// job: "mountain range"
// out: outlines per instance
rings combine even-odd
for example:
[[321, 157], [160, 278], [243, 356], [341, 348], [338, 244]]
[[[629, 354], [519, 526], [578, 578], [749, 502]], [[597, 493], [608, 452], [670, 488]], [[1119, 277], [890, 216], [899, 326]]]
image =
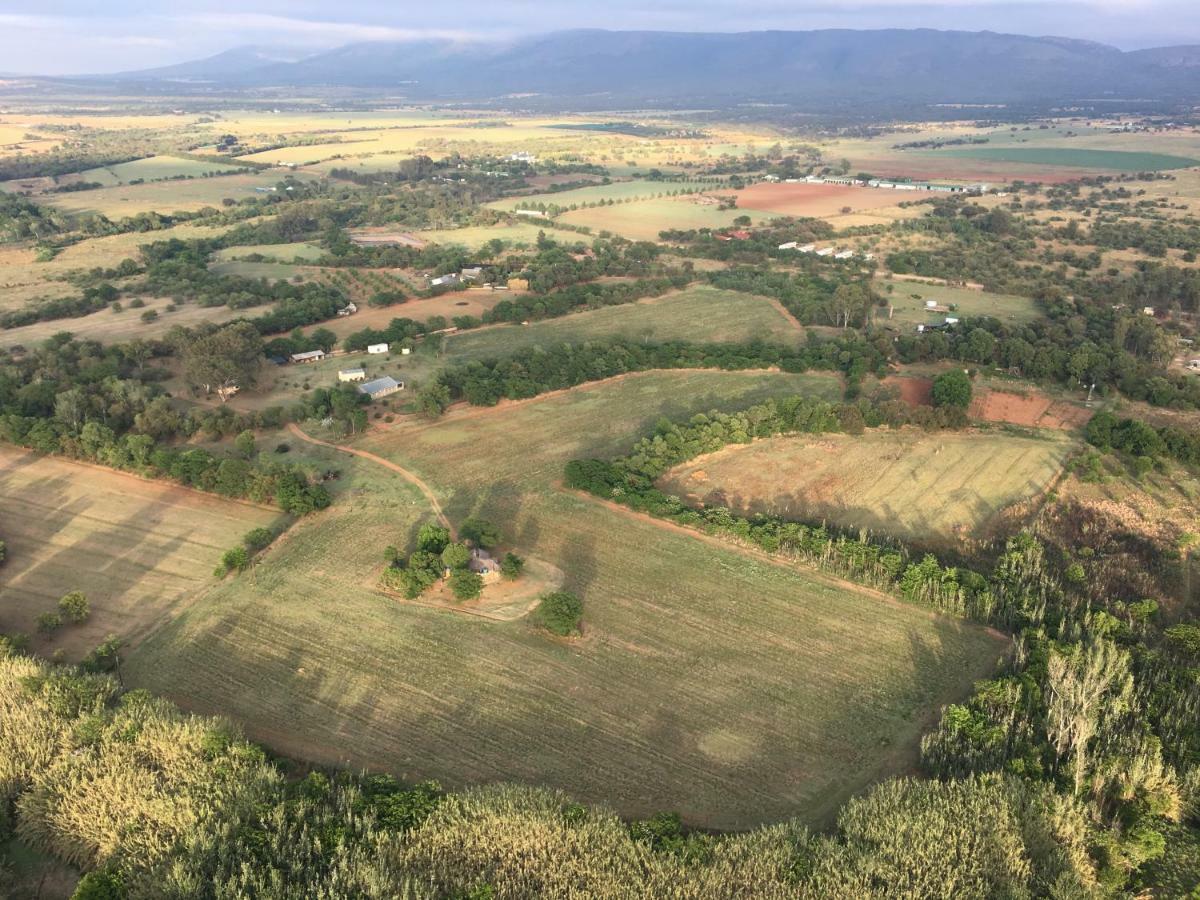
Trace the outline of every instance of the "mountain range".
[[654, 104], [756, 102], [836, 106], [846, 103], [1048, 103], [1072, 100], [1107, 101], [1155, 99], [1171, 102], [1200, 99], [1200, 46], [1167, 47], [1127, 52], [1103, 44], [1066, 38], [922, 29], [836, 30], [722, 33], [574, 30], [503, 41], [437, 41], [356, 43], [310, 56], [286, 49], [242, 47], [202, 60], [151, 70], [95, 77], [128, 84], [249, 88], [316, 86], [392, 90], [413, 98], [442, 99], [492, 98], [515, 94]]

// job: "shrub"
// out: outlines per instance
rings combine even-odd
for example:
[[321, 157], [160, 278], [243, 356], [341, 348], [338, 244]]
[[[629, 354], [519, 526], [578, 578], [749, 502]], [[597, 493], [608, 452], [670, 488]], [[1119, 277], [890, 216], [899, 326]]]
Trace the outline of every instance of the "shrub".
[[62, 618], [58, 613], [52, 612], [46, 612], [39, 615], [36, 620], [36, 624], [38, 631], [44, 634], [48, 634], [52, 633], [62, 626], [63, 622]]
[[58, 606], [63, 618], [69, 622], [78, 624], [86, 620], [90, 613], [89, 603], [84, 593], [79, 591], [72, 591], [62, 597], [58, 602]]
[[579, 635], [583, 609], [581, 600], [571, 593], [560, 591], [547, 594], [542, 597], [535, 614], [536, 621], [548, 631], [561, 636], [574, 636]]
[[247, 532], [243, 539], [243, 544], [250, 553], [258, 553], [270, 545], [274, 538], [272, 531], [264, 527], [259, 527]]
[[954, 370], [937, 376], [934, 380], [932, 388], [932, 400], [935, 407], [952, 407], [960, 409], [965, 409], [969, 406], [972, 395], [972, 388], [970, 380], [962, 370]]
[[467, 569], [458, 569], [451, 574], [449, 582], [452, 593], [457, 600], [464, 601], [475, 599], [481, 595], [483, 586], [482, 576]]
[[249, 564], [250, 556], [246, 548], [239, 546], [226, 551], [222, 556], [220, 564], [214, 573], [217, 577], [222, 577], [230, 571], [243, 571]]
[[500, 540], [500, 533], [498, 527], [487, 521], [473, 517], [464, 520], [460, 528], [460, 535], [462, 539], [470, 542], [478, 547], [489, 549], [497, 545]]
[[471, 553], [469, 549], [464, 543], [449, 543], [443, 550], [441, 554], [441, 560], [446, 567], [455, 570], [461, 569], [467, 566], [471, 557]]
[[524, 559], [511, 552], [506, 553], [501, 562], [500, 570], [503, 577], [508, 580], [515, 580], [522, 574], [524, 567]]

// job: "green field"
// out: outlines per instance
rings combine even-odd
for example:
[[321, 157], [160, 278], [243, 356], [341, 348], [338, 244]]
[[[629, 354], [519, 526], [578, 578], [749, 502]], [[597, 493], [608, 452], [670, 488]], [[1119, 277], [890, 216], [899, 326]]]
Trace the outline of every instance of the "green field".
[[224, 198], [240, 199], [255, 196], [255, 188], [267, 188], [278, 184], [280, 177], [277, 173], [255, 173], [175, 181], [162, 181], [131, 185], [122, 185], [78, 192], [51, 195], [46, 202], [62, 210], [75, 213], [99, 213], [113, 219], [149, 212], [195, 211], [207, 207], [219, 208]]
[[661, 416], [682, 417], [701, 409], [740, 407], [770, 395], [803, 391], [836, 398], [841, 386], [833, 377], [706, 372], [645, 373], [519, 404], [455, 411], [433, 425], [415, 421], [376, 432], [358, 444], [406, 466], [427, 480], [455, 520], [476, 512], [502, 524], [507, 545], [560, 568], [586, 605], [584, 638], [566, 643], [548, 638], [524, 621], [496, 622], [393, 602], [373, 591], [385, 544], [405, 546], [428, 511], [415, 489], [380, 465], [289, 440], [294, 452], [341, 470], [334, 507], [302, 523], [251, 574], [217, 588], [134, 650], [125, 668], [128, 682], [165, 693], [188, 707], [231, 714], [257, 739], [304, 759], [389, 770], [404, 779], [435, 778], [448, 786], [501, 780], [547, 784], [636, 816], [671, 808], [695, 824], [732, 828], [795, 814], [818, 822], [875, 777], [912, 765], [918, 737], [930, 713], [990, 671], [1003, 645], [981, 629], [863, 594], [854, 588], [637, 519], [556, 488], [565, 461], [578, 455], [617, 453]]
[[[962, 317], [976, 316], [990, 316], [1007, 323], [1021, 323], [1031, 321], [1042, 315], [1033, 299], [1021, 296], [986, 292], [964, 288], [902, 280], [877, 279], [872, 286], [875, 291], [890, 302], [893, 308], [892, 322], [907, 325], [941, 321], [946, 315]], [[926, 300], [932, 300], [941, 306], [956, 307], [951, 313], [927, 312], [925, 305]]]
[[609, 206], [576, 210], [562, 214], [557, 220], [571, 224], [588, 226], [595, 232], [606, 230], [634, 240], [658, 240], [660, 231], [676, 229], [722, 228], [730, 226], [738, 216], [749, 215], [757, 222], [763, 222], [778, 215], [754, 210], [740, 209], [720, 210], [716, 206], [698, 204], [688, 197], [678, 197], [636, 201]]
[[286, 263], [297, 262], [313, 262], [325, 255], [326, 251], [317, 244], [309, 242], [298, 242], [285, 244], [241, 245], [220, 249], [212, 256], [216, 262], [225, 262], [241, 260], [253, 255], [260, 255], [271, 261]]
[[704, 286], [699, 286], [652, 300], [600, 309], [533, 323], [528, 326], [504, 326], [464, 332], [447, 339], [445, 351], [453, 362], [503, 357], [526, 348], [617, 336], [648, 341], [685, 340], [695, 342], [744, 342], [757, 338], [780, 343], [796, 343], [802, 335], [801, 328], [776, 305], [766, 298]]
[[539, 227], [532, 224], [518, 222], [513, 224], [503, 224], [492, 226], [473, 226], [464, 228], [417, 231], [415, 235], [431, 243], [461, 245], [473, 250], [477, 249], [493, 239], [498, 239], [514, 244], [524, 244], [532, 246], [536, 243]]
[[107, 186], [126, 184], [132, 181], [141, 180], [146, 182], [177, 178], [184, 176], [199, 178], [212, 173], [223, 172], [245, 171], [244, 167], [218, 162], [208, 162], [169, 156], [155, 156], [83, 171], [79, 175], [79, 181], [98, 182]]
[[826, 435], [819, 438], [786, 436], [730, 447], [674, 469], [663, 478], [667, 490], [698, 502], [727, 506], [743, 513], [763, 512], [806, 521], [828, 520], [850, 530], [865, 529], [928, 545], [952, 544], [960, 538], [977, 539], [996, 530], [1002, 513], [1046, 490], [1060, 473], [1074, 443], [1058, 433], [1033, 438], [1002, 433], [929, 435], [916, 429], [901, 431], [873, 431], [860, 436]]
[[279, 262], [254, 262], [242, 260], [230, 260], [210, 263], [209, 270], [215, 274], [223, 276], [235, 276], [252, 279], [265, 279], [269, 281], [288, 280], [304, 275], [305, 270], [293, 263]]
[[682, 190], [699, 189], [717, 191], [721, 190], [720, 185], [696, 182], [667, 182], [643, 180], [629, 180], [578, 188], [571, 190], [511, 197], [488, 204], [493, 208], [509, 210], [533, 207], [540, 203], [565, 207], [577, 204], [592, 203], [609, 200], [620, 201], [655, 198], [660, 194], [666, 194]]
[[924, 155], [936, 157], [965, 158], [1001, 162], [1123, 171], [1147, 171], [1184, 168], [1200, 164], [1196, 159], [1163, 153], [1063, 147], [989, 147], [985, 146], [938, 151]]

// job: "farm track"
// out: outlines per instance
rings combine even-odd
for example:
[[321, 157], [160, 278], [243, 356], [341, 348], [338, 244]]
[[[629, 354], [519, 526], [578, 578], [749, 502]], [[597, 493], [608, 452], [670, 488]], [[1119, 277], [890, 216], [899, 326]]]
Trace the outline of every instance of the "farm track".
[[[900, 600], [885, 592], [825, 573], [798, 560], [789, 560], [749, 546], [706, 534], [700, 531], [633, 510], [621, 504], [581, 491], [569, 489], [559, 483], [560, 489], [574, 496], [602, 506], [623, 515], [674, 533], [687, 535], [710, 545], [733, 551], [750, 558], [776, 566], [789, 569], [801, 568], [811, 580], [879, 601], [895, 608], [914, 609], [914, 605]], [[981, 625], [984, 631], [998, 640], [1008, 642], [1008, 636], [998, 629]], [[926, 610], [927, 617], [932, 620], [946, 617], [934, 610]]]
[[306, 434], [296, 423], [290, 423], [288, 427], [289, 432], [299, 439], [315, 445], [337, 450], [374, 462], [398, 474], [420, 491], [429, 503], [439, 523], [450, 531], [453, 538], [456, 533], [432, 489], [417, 475], [393, 462], [368, 451], [324, 441]]

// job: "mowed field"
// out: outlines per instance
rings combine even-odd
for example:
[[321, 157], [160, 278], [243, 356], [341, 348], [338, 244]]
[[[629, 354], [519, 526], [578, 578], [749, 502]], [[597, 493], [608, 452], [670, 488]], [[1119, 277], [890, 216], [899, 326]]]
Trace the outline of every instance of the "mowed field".
[[[278, 512], [100, 468], [30, 454], [6, 446], [0, 448], [0, 535], [7, 544], [8, 556], [0, 580], [0, 630], [31, 633], [36, 651], [47, 654], [61, 647], [72, 660], [80, 658], [111, 634], [134, 639], [213, 585], [212, 572], [222, 553], [252, 528], [271, 524]], [[36, 636], [35, 621], [40, 613], [56, 610], [56, 602], [67, 590], [82, 589], [89, 598], [92, 613], [86, 624], [66, 626], [50, 638]]]
[[678, 467], [663, 478], [665, 488], [694, 502], [727, 506], [738, 511], [771, 513], [806, 521], [825, 520], [848, 529], [863, 528], [928, 545], [940, 545], [985, 535], [999, 513], [1048, 489], [1060, 472], [1074, 443], [1059, 435], [1028, 437], [1001, 433], [929, 434], [915, 430], [873, 431], [863, 435], [785, 436], [725, 449]]
[[768, 396], [800, 391], [835, 398], [841, 391], [837, 378], [759, 373], [672, 372], [640, 374], [492, 409], [456, 409], [435, 424], [409, 421], [373, 432], [356, 444], [415, 471], [432, 487], [456, 522], [474, 512], [502, 525], [505, 546], [557, 567], [585, 604], [584, 637], [573, 641], [551, 639], [524, 620], [500, 622], [394, 602], [373, 590], [386, 544], [406, 545], [429, 513], [416, 489], [379, 464], [290, 440], [294, 452], [342, 469], [334, 507], [299, 524], [250, 576], [215, 589], [138, 647], [125, 665], [128, 682], [166, 693], [189, 708], [232, 714], [257, 739], [302, 758], [390, 771], [405, 779], [436, 778], [448, 787], [495, 780], [546, 784], [635, 816], [676, 809], [692, 824], [733, 828], [793, 815], [820, 822], [871, 779], [912, 765], [919, 734], [939, 704], [966, 693], [974, 680], [990, 672], [1005, 645], [985, 630], [873, 595], [789, 565], [778, 564], [619, 511], [558, 488], [564, 463], [573, 457], [617, 453], [662, 415], [681, 418], [701, 409], [741, 407]]
[[781, 183], [758, 183], [737, 193], [739, 207], [782, 216], [813, 217], [826, 217], [843, 213], [893, 206], [901, 199], [895, 191], [833, 184]]
[[592, 203], [611, 200], [617, 201], [656, 198], [661, 194], [666, 194], [682, 190], [700, 190], [718, 193], [727, 189], [718, 184], [694, 182], [670, 182], [643, 180], [629, 180], [578, 188], [570, 190], [518, 196], [496, 201], [488, 205], [496, 209], [513, 210], [520, 208], [530, 208], [538, 204], [555, 205], [565, 208], [575, 204]]
[[695, 342], [746, 342], [757, 338], [776, 343], [798, 343], [804, 331], [779, 304], [768, 298], [703, 286], [694, 286], [680, 292], [631, 304], [609, 307], [533, 323], [529, 326], [505, 325], [464, 332], [449, 337], [444, 351], [453, 362], [463, 362], [475, 359], [498, 358], [535, 346], [549, 347], [562, 343], [617, 337], [648, 341], [685, 340]]
[[677, 229], [722, 228], [730, 226], [735, 218], [748, 214], [758, 224], [776, 215], [743, 208], [720, 210], [717, 206], [697, 203], [693, 196], [670, 198], [640, 200], [608, 206], [574, 210], [557, 217], [559, 221], [590, 227], [594, 232], [609, 231], [630, 239], [658, 241], [660, 231]]
[[[95, 340], [105, 344], [112, 344], [137, 339], [159, 338], [174, 326], [194, 327], [202, 323], [219, 323], [246, 316], [246, 310], [235, 310], [225, 306], [204, 307], [194, 304], [177, 305], [173, 311], [168, 311], [171, 301], [164, 298], [152, 298], [144, 301], [144, 308], [126, 306], [119, 312], [114, 312], [111, 307], [80, 317], [50, 320], [10, 329], [0, 329], [0, 347], [19, 345], [31, 347], [61, 332], [69, 332], [79, 339]], [[142, 319], [142, 314], [153, 310], [159, 315], [149, 322]]]
[[1198, 159], [1148, 151], [1113, 150], [1084, 147], [1015, 146], [1001, 147], [981, 146], [937, 151], [936, 158], [966, 159], [1056, 167], [1061, 166], [1077, 168], [1127, 172], [1162, 170], [1185, 168], [1200, 164]]
[[114, 219], [146, 212], [193, 212], [206, 207], [220, 207], [224, 198], [243, 199], [253, 195], [255, 189], [276, 185], [282, 179], [278, 173], [257, 172], [252, 174], [237, 174], [219, 177], [169, 181], [161, 181], [130, 185], [120, 185], [92, 190], [52, 195], [45, 200], [51, 205], [71, 213], [98, 213]]
[[889, 301], [893, 308], [893, 323], [908, 325], [941, 321], [948, 313], [928, 312], [924, 303], [931, 300], [941, 306], [956, 307], [949, 315], [959, 317], [991, 316], [1006, 323], [1021, 323], [1031, 321], [1041, 315], [1033, 299], [1016, 295], [1000, 294], [965, 288], [903, 280], [878, 279], [873, 284], [874, 290]]
[[185, 177], [198, 178], [215, 173], [226, 173], [245, 170], [245, 167], [219, 162], [210, 162], [163, 155], [150, 157], [83, 171], [74, 180], [85, 182], [96, 182], [109, 186], [128, 183], [135, 180], [152, 181]]

